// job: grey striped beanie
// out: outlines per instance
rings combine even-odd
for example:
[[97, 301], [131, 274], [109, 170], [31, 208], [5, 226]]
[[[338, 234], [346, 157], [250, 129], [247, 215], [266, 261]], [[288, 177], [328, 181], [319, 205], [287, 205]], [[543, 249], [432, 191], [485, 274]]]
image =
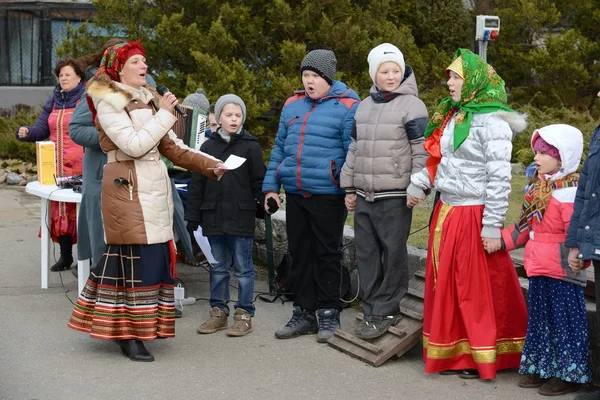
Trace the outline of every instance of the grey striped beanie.
[[208, 114], [210, 104], [207, 98], [204, 90], [201, 88], [196, 90], [196, 92], [189, 95], [183, 100], [182, 105], [198, 109], [203, 111], [203, 112]]
[[310, 52], [303, 58], [301, 65], [301, 73], [307, 69], [316, 73], [324, 79], [331, 85], [333, 80], [335, 79], [337, 60], [333, 51], [322, 49], [318, 49]]

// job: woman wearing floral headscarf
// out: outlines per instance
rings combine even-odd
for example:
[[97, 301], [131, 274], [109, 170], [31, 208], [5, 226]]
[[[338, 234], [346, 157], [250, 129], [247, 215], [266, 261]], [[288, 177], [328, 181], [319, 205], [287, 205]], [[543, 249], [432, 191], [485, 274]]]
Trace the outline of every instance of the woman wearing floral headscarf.
[[510, 257], [505, 250], [487, 255], [482, 242], [485, 238], [499, 238], [508, 208], [511, 173], [510, 163], [513, 133], [525, 130], [526, 124], [524, 118], [510, 109], [507, 104], [504, 82], [490, 65], [469, 50], [459, 49], [452, 64], [446, 70], [450, 95], [439, 104], [425, 133], [425, 147], [429, 154], [425, 169], [413, 175], [408, 190], [408, 204], [413, 207], [433, 187], [440, 193], [440, 200], [436, 204], [431, 224], [426, 271], [423, 350], [426, 372], [460, 373], [460, 377], [490, 379], [495, 378], [497, 369], [518, 368], [526, 332], [527, 317], [525, 303]]
[[92, 271], [75, 307], [68, 327], [88, 333], [94, 338], [117, 341], [124, 355], [135, 361], [153, 361], [154, 357], [145, 348], [143, 342], [161, 338], [174, 337], [174, 298], [173, 283], [175, 260], [172, 226], [173, 207], [170, 182], [165, 164], [159, 156], [164, 155], [175, 164], [192, 171], [200, 172], [212, 179], [217, 179], [225, 171], [212, 169], [223, 165], [218, 160], [204, 153], [189, 149], [179, 140], [171, 129], [177, 119], [172, 112], [178, 102], [173, 94], [168, 93], [161, 97], [146, 82], [147, 67], [144, 49], [139, 41], [114, 45], [106, 50], [98, 71], [88, 84], [87, 98], [100, 138], [100, 146], [107, 156], [102, 182], [102, 215], [107, 246], [107, 251]]

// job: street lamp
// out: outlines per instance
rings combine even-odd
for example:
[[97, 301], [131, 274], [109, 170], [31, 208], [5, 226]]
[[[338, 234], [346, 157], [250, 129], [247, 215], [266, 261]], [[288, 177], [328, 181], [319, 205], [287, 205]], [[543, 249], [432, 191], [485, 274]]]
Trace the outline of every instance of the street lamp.
[[476, 30], [475, 39], [478, 43], [478, 50], [479, 56], [483, 58], [487, 63], [487, 49], [488, 41], [494, 40], [498, 37], [500, 28], [500, 20], [498, 16], [478, 15], [476, 18]]

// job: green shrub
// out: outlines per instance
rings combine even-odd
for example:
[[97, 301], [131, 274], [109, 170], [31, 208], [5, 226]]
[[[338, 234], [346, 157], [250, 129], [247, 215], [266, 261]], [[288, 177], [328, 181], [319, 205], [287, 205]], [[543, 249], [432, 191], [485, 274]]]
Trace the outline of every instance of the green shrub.
[[39, 115], [39, 111], [35, 109], [21, 109], [8, 112], [3, 112], [0, 116], [0, 158], [7, 159], [19, 159], [28, 162], [35, 162], [35, 143], [31, 143], [19, 142], [15, 137], [15, 133], [19, 127], [33, 125], [36, 121]]

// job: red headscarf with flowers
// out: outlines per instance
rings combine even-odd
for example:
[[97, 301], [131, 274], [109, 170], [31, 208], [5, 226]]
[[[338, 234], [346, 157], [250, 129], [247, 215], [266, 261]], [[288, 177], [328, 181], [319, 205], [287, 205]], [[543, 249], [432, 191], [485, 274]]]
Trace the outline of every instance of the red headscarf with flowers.
[[[120, 81], [120, 75], [119, 75], [128, 59], [133, 56], [139, 54], [145, 56], [145, 50], [140, 41], [133, 41], [126, 43], [120, 43], [106, 49], [104, 53], [97, 72], [95, 74], [86, 84], [86, 88], [97, 78], [102, 75], [106, 75], [115, 81]], [[90, 96], [86, 95], [87, 102], [92, 113], [92, 117], [95, 122], [96, 110]]]

